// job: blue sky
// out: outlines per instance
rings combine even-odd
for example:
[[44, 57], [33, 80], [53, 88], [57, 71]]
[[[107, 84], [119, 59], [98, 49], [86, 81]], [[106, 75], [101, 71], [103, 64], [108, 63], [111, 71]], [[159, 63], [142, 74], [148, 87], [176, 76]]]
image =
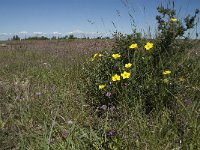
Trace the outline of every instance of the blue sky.
[[[166, 4], [168, 0], [0, 0], [0, 39], [4, 39], [8, 37], [17, 34], [21, 36], [30, 35], [52, 35], [61, 36], [74, 33], [79, 33], [89, 35], [110, 35], [116, 30], [120, 32], [127, 33], [131, 33], [132, 29], [129, 13], [133, 16], [136, 25], [138, 30], [144, 29], [145, 31], [150, 25], [153, 31], [156, 24], [155, 17], [157, 14], [156, 7], [162, 2]], [[200, 8], [200, 4], [199, 0], [175, 0], [175, 2], [177, 9], [181, 8], [181, 12], [176, 16], [179, 18], [183, 18], [187, 14], [192, 12], [196, 8]]]

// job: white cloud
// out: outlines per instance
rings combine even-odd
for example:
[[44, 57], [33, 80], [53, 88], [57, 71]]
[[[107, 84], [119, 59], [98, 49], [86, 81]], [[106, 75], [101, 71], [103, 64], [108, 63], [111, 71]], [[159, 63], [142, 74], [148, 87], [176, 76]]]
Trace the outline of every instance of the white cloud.
[[41, 35], [45, 33], [42, 32], [33, 32], [33, 34]]
[[84, 32], [78, 29], [70, 32], [65, 33], [68, 35], [71, 34], [84, 34]]
[[89, 37], [93, 38], [101, 36], [103, 37], [110, 36], [112, 35], [108, 33], [96, 32], [85, 32], [78, 29], [77, 30], [69, 32], [64, 33], [67, 35], [73, 35], [77, 37]]
[[20, 34], [27, 34], [29, 33], [25, 31], [21, 31]]
[[63, 33], [58, 32], [54, 32], [51, 34], [57, 35], [61, 35]]
[[68, 35], [71, 34], [79, 34], [92, 35], [106, 35], [107, 33], [93, 32], [87, 32], [77, 29], [77, 30], [65, 33]]
[[73, 32], [67, 32], [66, 34], [68, 35], [73, 34], [75, 33]]
[[9, 35], [9, 33], [0, 33], [0, 36], [5, 36]]

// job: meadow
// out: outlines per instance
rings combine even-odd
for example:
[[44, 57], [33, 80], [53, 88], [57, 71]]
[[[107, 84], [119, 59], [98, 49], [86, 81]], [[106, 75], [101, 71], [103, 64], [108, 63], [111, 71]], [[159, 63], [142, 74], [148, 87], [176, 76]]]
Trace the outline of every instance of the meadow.
[[[85, 121], [84, 117], [87, 112], [87, 106], [84, 106], [84, 99], [78, 87], [82, 85], [81, 76], [81, 65], [92, 52], [101, 50], [103, 48], [110, 48], [111, 42], [97, 40], [76, 40], [74, 41], [22, 41], [6, 42], [6, 47], [1, 47], [0, 53], [0, 64], [1, 68], [0, 75], [0, 112], [1, 110], [0, 125], [1, 128], [0, 133], [0, 149], [42, 149], [49, 148], [54, 142], [52, 141], [63, 140], [62, 134], [70, 128], [77, 124], [79, 120]], [[74, 122], [71, 124], [67, 122], [69, 122]]]
[[155, 38], [146, 37], [134, 30], [132, 34], [126, 35], [119, 33], [114, 34], [113, 39], [83, 39], [51, 40], [34, 40], [10, 41], [0, 42], [0, 149], [5, 150], [25, 149], [34, 150], [56, 150], [60, 149], [75, 150], [162, 150], [200, 150], [200, 105], [199, 101], [200, 97], [200, 40], [190, 39], [184, 35], [195, 27], [197, 15], [200, 10], [196, 10], [193, 16], [186, 16], [184, 22], [175, 17], [177, 12], [173, 9], [170, 9], [159, 6], [158, 11], [161, 15], [156, 17], [158, 24], [158, 32]]
[[[97, 116], [99, 112], [86, 103], [84, 92], [81, 88], [85, 84], [82, 79], [83, 72], [82, 69], [82, 64], [88, 60], [93, 54], [105, 49], [110, 50], [113, 44], [112, 40], [74, 40], [70, 41], [20, 41], [6, 42], [6, 47], [0, 47], [0, 114], [0, 149], [4, 150], [9, 149], [104, 149], [103, 144], [108, 145], [114, 149], [180, 149], [181, 145], [184, 145], [184, 149], [199, 149], [200, 127], [199, 121], [200, 117], [199, 104], [193, 106], [189, 96], [184, 103], [184, 116], [173, 122], [169, 118], [170, 113], [166, 110], [161, 113], [153, 120], [147, 116], [122, 105], [117, 108], [110, 109], [102, 108], [104, 113], [101, 117]], [[198, 83], [198, 85], [186, 84], [189, 90], [199, 91], [199, 61], [188, 74], [196, 74], [190, 80]], [[199, 53], [200, 41], [193, 42], [197, 46], [189, 51], [185, 59], [191, 59], [191, 57], [199, 57]], [[179, 134], [183, 134], [182, 138], [179, 138]]]

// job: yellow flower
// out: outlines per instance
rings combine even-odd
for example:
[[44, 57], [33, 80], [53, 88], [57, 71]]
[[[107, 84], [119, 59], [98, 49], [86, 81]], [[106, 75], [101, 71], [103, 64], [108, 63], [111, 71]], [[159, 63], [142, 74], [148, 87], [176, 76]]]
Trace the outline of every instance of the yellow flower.
[[131, 73], [124, 71], [125, 72], [121, 73], [121, 75], [123, 79], [130, 78]]
[[94, 58], [95, 58], [100, 54], [96, 53], [95, 53], [93, 57]]
[[106, 85], [105, 84], [101, 84], [100, 86], [99, 84], [99, 89], [102, 89], [106, 87]]
[[94, 61], [95, 59], [99, 54], [97, 53], [95, 53], [93, 57], [92, 56], [91, 61]]
[[112, 76], [112, 81], [120, 81], [120, 76], [117, 74], [116, 74]]
[[178, 20], [175, 18], [171, 18], [170, 21], [175, 22]]
[[112, 57], [115, 59], [120, 58], [122, 56], [119, 54], [112, 54]]
[[125, 63], [125, 68], [129, 68], [133, 65], [130, 63], [126, 64]]
[[96, 53], [95, 53], [93, 57], [92, 56], [91, 61], [94, 61], [96, 57], [99, 57], [97, 56], [102, 57], [104, 55]]
[[135, 43], [136, 44], [131, 44], [129, 47], [129, 48], [134, 49], [134, 48], [138, 48], [137, 44]]
[[153, 43], [149, 42], [146, 42], [148, 43], [144, 46], [146, 50], [151, 50], [149, 49], [153, 48]]
[[171, 74], [171, 71], [169, 70], [165, 70], [165, 72], [164, 70], [162, 74], [165, 75]]

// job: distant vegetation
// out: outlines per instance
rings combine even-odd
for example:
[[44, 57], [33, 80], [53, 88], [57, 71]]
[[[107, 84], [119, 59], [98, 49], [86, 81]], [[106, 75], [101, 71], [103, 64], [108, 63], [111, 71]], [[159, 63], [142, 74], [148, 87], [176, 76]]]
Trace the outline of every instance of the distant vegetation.
[[[81, 39], [91, 39], [89, 38], [91, 37], [77, 37], [72, 34], [70, 35], [68, 37], [68, 35], [61, 37], [56, 36], [52, 36], [51, 38], [43, 36], [33, 36], [32, 38], [32, 36], [25, 38], [21, 38], [17, 35], [15, 35], [10, 39], [8, 39], [12, 41], [27, 40], [66, 40]], [[92, 39], [110, 39], [110, 37], [99, 37], [101, 36], [95, 38], [91, 38]]]

